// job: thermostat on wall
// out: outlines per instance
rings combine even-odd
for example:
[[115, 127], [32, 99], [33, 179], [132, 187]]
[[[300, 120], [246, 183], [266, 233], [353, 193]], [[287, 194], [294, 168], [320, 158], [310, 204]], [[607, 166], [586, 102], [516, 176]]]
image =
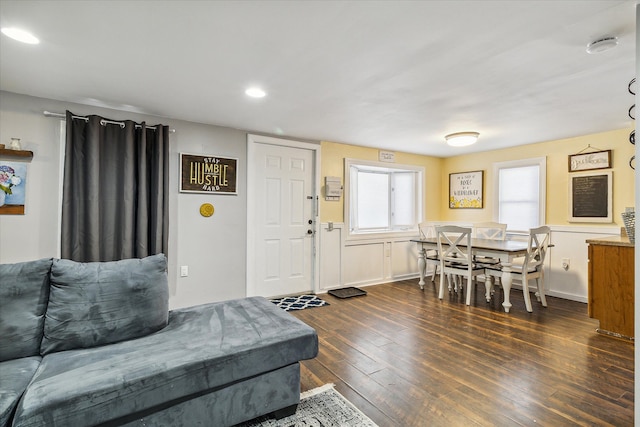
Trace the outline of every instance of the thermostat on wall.
[[325, 200], [330, 201], [339, 201], [342, 194], [342, 186], [340, 177], [336, 177], [326, 176], [325, 179]]

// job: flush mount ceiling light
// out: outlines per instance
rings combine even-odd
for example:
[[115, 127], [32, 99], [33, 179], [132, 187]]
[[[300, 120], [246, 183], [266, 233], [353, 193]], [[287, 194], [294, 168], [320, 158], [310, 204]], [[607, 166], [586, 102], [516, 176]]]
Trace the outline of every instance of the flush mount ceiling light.
[[448, 145], [456, 147], [468, 146], [474, 144], [477, 140], [479, 136], [479, 132], [460, 132], [451, 134], [445, 136], [445, 139]]
[[618, 37], [604, 37], [588, 44], [586, 50], [587, 53], [592, 54], [600, 53], [613, 48], [617, 46], [618, 42]]
[[247, 96], [255, 98], [262, 98], [266, 96], [266, 92], [263, 90], [257, 87], [251, 87], [246, 90], [245, 93]]
[[29, 44], [39, 44], [39, 39], [32, 34], [24, 30], [18, 28], [12, 27], [4, 28], [0, 29], [2, 33], [11, 38], [18, 41]]

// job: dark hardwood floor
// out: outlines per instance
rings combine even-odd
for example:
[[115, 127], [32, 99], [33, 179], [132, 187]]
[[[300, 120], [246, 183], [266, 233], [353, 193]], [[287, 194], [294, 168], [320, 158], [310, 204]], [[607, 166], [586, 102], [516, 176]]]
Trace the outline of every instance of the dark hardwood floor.
[[513, 307], [508, 315], [502, 311], [502, 291], [496, 291], [496, 298], [488, 305], [483, 297], [484, 287], [479, 285], [473, 306], [466, 306], [460, 296], [452, 294], [439, 301], [435, 288], [427, 284], [423, 292], [415, 279], [363, 288], [369, 295], [341, 300], [326, 294], [319, 295], [331, 305], [291, 313], [319, 331], [320, 353], [315, 359], [302, 362], [301, 379], [303, 391], [331, 382], [336, 384], [336, 389], [380, 426], [632, 426], [634, 403], [634, 343], [600, 335], [595, 332], [598, 322], [588, 317], [586, 304], [550, 297], [546, 309], [533, 300], [534, 313], [526, 313], [521, 290], [512, 290]]

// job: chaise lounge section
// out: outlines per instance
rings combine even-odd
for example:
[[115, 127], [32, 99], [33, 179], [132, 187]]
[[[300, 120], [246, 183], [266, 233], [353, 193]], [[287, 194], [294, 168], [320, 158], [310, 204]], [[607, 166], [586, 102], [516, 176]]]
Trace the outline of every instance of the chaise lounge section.
[[[229, 426], [266, 414], [285, 415], [294, 411], [299, 400], [300, 384], [299, 361], [315, 357], [318, 350], [317, 334], [313, 329], [261, 297], [246, 298], [168, 311], [168, 292], [165, 256], [157, 255], [140, 260], [127, 260], [110, 263], [77, 263], [66, 260], [47, 260], [0, 266], [0, 337], [0, 426], [59, 426], [124, 425], [185, 426], [206, 425]], [[30, 331], [20, 327], [12, 316], [30, 319]], [[14, 348], [21, 342], [30, 343], [17, 354]], [[31, 278], [27, 286], [25, 277]]]

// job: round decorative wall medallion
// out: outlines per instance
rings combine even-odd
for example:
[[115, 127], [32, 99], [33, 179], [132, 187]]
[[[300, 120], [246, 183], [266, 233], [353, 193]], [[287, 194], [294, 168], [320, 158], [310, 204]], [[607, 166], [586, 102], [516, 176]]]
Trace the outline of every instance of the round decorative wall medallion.
[[205, 203], [200, 206], [200, 214], [205, 217], [211, 217], [214, 213], [214, 206], [209, 203]]

